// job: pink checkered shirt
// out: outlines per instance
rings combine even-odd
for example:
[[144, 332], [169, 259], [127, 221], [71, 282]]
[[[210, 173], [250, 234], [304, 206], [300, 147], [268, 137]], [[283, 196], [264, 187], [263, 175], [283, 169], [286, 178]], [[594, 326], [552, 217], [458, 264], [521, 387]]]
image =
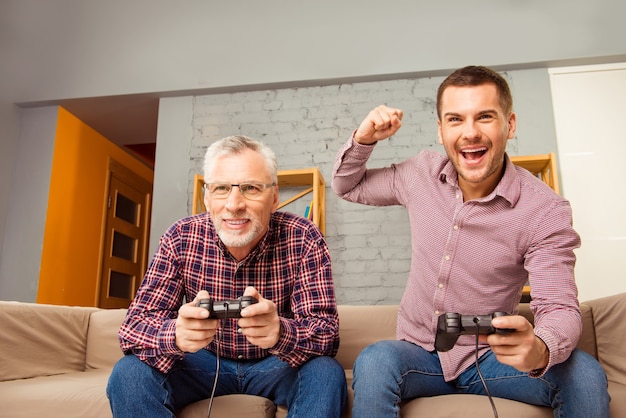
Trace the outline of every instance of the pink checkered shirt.
[[[318, 228], [309, 220], [284, 212], [276, 212], [271, 217], [269, 231], [249, 256], [240, 261], [234, 260], [218, 237], [209, 214], [205, 213], [180, 220], [172, 225], [161, 238], [159, 245], [119, 333], [122, 351], [134, 354], [143, 361], [163, 372], [170, 370], [176, 361], [185, 355], [175, 344], [175, 321], [178, 310], [184, 300], [193, 300], [200, 290], [207, 290], [215, 300], [233, 299], [242, 296], [246, 286], [254, 286], [263, 297], [276, 303], [282, 326], [282, 335], [276, 346], [268, 350], [251, 345], [237, 330], [236, 319], [221, 320], [220, 355], [232, 359], [253, 360], [275, 355], [295, 367], [315, 356], [336, 354], [339, 345], [338, 320], [330, 257], [325, 240]], [[206, 348], [214, 352], [217, 344], [215, 340]]]
[[[414, 343], [429, 351], [433, 351], [438, 318], [441, 313], [484, 314], [500, 311], [516, 314], [523, 286], [529, 281], [532, 295], [531, 309], [535, 316], [535, 334], [545, 342], [550, 352], [548, 368], [530, 375], [538, 376], [553, 365], [565, 361], [576, 346], [582, 330], [582, 325], [574, 277], [575, 249], [580, 246], [580, 238], [572, 227], [572, 216], [570, 204], [526, 170], [513, 165], [507, 156], [504, 176], [493, 192], [485, 198], [464, 202], [457, 181], [457, 173], [447, 157], [432, 151], [424, 151], [406, 161], [383, 168], [366, 169], [366, 163], [375, 146], [361, 145], [351, 139], [338, 153], [333, 172], [332, 187], [339, 196], [348, 201], [377, 206], [401, 205], [407, 208], [411, 228], [412, 254], [409, 276], [398, 313], [397, 338]], [[453, 380], [474, 361], [475, 336], [461, 336], [452, 350], [439, 354], [445, 379]], [[489, 349], [487, 345], [482, 345], [480, 354]]]

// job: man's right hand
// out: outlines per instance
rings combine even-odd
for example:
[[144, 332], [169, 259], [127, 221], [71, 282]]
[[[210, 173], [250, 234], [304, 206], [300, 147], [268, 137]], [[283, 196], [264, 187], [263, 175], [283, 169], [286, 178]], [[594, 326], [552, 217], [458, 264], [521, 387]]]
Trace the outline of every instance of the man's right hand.
[[389, 138], [399, 130], [402, 124], [403, 110], [389, 107], [381, 105], [371, 111], [361, 123], [354, 135], [355, 141], [361, 144], [370, 145], [382, 140]]
[[196, 352], [205, 347], [213, 340], [218, 326], [219, 319], [208, 319], [209, 313], [206, 309], [194, 306], [197, 301], [204, 298], [209, 298], [208, 292], [204, 290], [198, 293], [193, 301], [181, 306], [178, 313], [178, 317], [176, 321], [176, 344], [181, 351], [186, 352]]

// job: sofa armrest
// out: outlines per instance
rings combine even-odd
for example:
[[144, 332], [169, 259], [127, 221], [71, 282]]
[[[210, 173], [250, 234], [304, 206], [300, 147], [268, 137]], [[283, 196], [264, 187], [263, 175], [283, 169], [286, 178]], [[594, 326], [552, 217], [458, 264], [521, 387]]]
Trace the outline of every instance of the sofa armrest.
[[0, 322], [3, 334], [0, 340], [0, 381], [51, 375], [85, 370], [85, 360], [87, 333], [89, 317], [98, 308], [74, 307], [29, 303], [0, 301]]
[[119, 345], [118, 331], [125, 317], [127, 309], [107, 309], [94, 312], [90, 315], [87, 337], [86, 358], [86, 369], [94, 369], [111, 368], [123, 355]]

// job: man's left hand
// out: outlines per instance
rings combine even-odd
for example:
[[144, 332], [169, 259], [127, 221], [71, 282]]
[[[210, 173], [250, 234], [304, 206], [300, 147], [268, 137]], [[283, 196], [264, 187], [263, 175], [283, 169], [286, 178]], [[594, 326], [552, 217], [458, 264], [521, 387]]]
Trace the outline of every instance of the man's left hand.
[[277, 310], [276, 304], [270, 300], [264, 299], [260, 293], [253, 287], [247, 287], [244, 292], [244, 296], [251, 296], [257, 299], [258, 303], [250, 305], [241, 311], [241, 318], [238, 320], [239, 332], [246, 336], [247, 340], [254, 345], [265, 349], [269, 349], [277, 344], [281, 335], [281, 326]]
[[524, 317], [519, 315], [514, 315], [510, 316], [503, 316], [492, 319], [492, 325], [496, 328], [511, 328], [517, 331], [504, 334], [493, 334], [486, 336], [481, 336], [481, 340], [487, 342], [496, 356], [499, 362], [509, 365], [522, 372], [529, 372], [533, 370], [543, 369], [547, 366], [549, 359], [549, 352], [544, 342], [538, 337], [534, 333], [532, 324]]

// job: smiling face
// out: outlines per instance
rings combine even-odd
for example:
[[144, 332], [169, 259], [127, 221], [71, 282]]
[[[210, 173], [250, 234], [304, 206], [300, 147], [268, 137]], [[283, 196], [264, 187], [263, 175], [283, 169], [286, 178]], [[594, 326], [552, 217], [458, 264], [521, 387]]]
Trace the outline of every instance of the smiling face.
[[494, 190], [503, 173], [504, 154], [508, 140], [514, 137], [516, 125], [516, 115], [511, 111], [508, 115], [501, 106], [496, 86], [490, 83], [466, 87], [449, 86], [443, 92], [440, 103], [441, 115], [438, 125], [439, 142], [443, 145], [449, 158], [458, 173], [459, 186], [463, 192], [465, 201], [486, 196]]
[[[233, 187], [228, 197], [220, 199], [212, 197], [205, 192], [205, 203], [213, 221], [218, 235], [229, 251], [236, 259], [241, 260], [249, 254], [264, 236], [268, 229], [271, 214], [277, 210], [279, 200], [278, 187], [274, 186], [264, 190], [258, 199], [252, 200], [244, 197], [238, 187]], [[206, 182], [233, 184], [252, 183], [267, 184], [272, 183], [272, 178], [268, 170], [263, 157], [258, 153], [250, 149], [245, 149], [241, 153], [222, 156], [216, 159]]]

